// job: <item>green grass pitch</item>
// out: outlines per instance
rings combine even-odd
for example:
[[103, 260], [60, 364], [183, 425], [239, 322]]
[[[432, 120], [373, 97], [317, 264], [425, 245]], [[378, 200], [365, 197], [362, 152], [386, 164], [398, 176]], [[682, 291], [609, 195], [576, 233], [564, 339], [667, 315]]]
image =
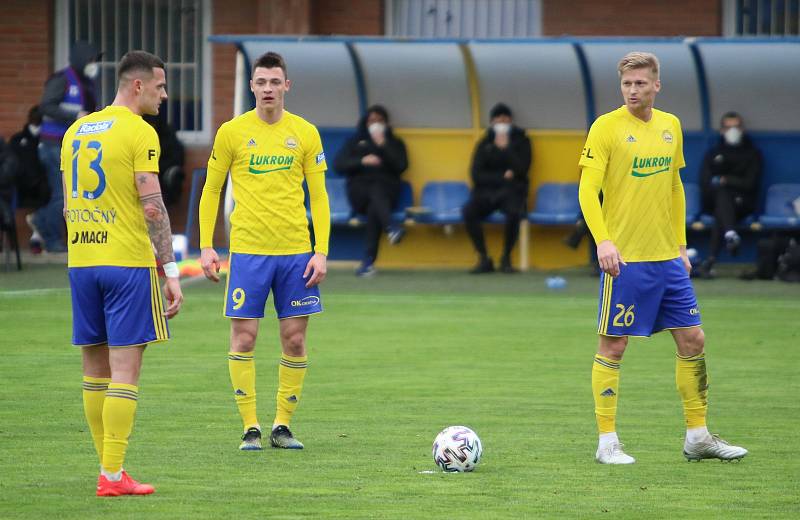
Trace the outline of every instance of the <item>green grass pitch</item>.
[[[228, 323], [221, 315], [224, 285], [202, 281], [185, 285], [185, 308], [171, 324], [172, 342], [147, 349], [141, 381], [139, 407], [126, 465], [134, 477], [157, 486], [153, 496], [110, 499], [93, 497], [98, 465], [82, 414], [79, 352], [70, 346], [70, 306], [65, 269], [58, 266], [30, 266], [24, 273], [0, 272], [0, 518], [82, 519], [413, 518], [800, 518], [800, 285], [724, 280], [696, 283], [705, 328], [710, 376], [710, 429], [751, 452], [741, 463], [687, 463], [682, 455], [683, 418], [674, 382], [674, 348], [669, 334], [632, 341], [623, 364], [618, 421], [619, 436], [638, 463], [630, 467], [608, 467], [594, 463], [596, 436], [589, 372], [596, 343], [597, 280], [580, 271], [561, 273], [570, 281], [565, 291], [547, 291], [543, 274], [470, 276], [453, 272], [383, 272], [371, 280], [356, 279], [349, 271], [332, 271], [323, 287], [324, 314], [313, 318], [309, 330], [309, 367], [303, 398], [291, 427], [307, 449], [238, 452], [240, 427], [227, 373]], [[457, 424], [473, 427], [484, 443], [484, 457], [474, 474], [436, 473], [430, 452], [433, 439], [443, 427]], [[272, 420], [279, 350], [274, 315], [269, 302], [256, 353], [260, 418], [265, 427]]]

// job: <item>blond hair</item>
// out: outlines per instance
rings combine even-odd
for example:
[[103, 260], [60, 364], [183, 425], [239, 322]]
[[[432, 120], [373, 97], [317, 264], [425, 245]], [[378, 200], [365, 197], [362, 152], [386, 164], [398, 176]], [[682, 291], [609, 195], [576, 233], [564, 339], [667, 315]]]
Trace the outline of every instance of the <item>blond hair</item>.
[[655, 78], [659, 79], [659, 69], [660, 67], [658, 58], [652, 53], [638, 51], [634, 51], [627, 54], [618, 62], [618, 72], [621, 77], [624, 72], [631, 70], [645, 68], [649, 68], [653, 73]]

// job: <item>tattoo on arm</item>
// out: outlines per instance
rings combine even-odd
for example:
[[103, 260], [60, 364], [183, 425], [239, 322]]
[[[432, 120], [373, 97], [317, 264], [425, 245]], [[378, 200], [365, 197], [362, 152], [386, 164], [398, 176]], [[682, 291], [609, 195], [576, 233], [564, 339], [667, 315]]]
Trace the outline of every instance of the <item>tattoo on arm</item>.
[[163, 264], [175, 261], [172, 243], [172, 238], [169, 217], [160, 193], [152, 194], [140, 197], [150, 238], [155, 247], [158, 260]]
[[146, 183], [148, 179], [147, 175], [153, 175], [151, 174], [142, 174], [138, 176], [137, 177], [137, 182], [142, 185]]

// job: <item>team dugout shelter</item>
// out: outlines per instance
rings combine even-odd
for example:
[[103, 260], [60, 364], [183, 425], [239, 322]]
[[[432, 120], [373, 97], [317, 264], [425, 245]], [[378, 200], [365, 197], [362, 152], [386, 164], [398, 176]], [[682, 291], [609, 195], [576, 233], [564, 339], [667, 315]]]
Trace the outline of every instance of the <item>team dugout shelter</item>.
[[[759, 212], [741, 224], [745, 231], [760, 230], [759, 217], [769, 206], [782, 205], [800, 185], [800, 169], [796, 158], [800, 145], [800, 103], [796, 94], [800, 79], [800, 39], [648, 38], [565, 38], [517, 40], [424, 40], [357, 37], [292, 37], [215, 35], [211, 42], [237, 46], [236, 91], [232, 109], [237, 115], [255, 107], [249, 88], [251, 65], [260, 54], [274, 50], [285, 57], [292, 86], [286, 98], [286, 108], [314, 123], [319, 129], [328, 163], [327, 183], [332, 209], [331, 260], [358, 260], [363, 253], [363, 220], [349, 211], [342, 176], [333, 169], [333, 159], [370, 104], [387, 106], [395, 132], [406, 143], [410, 166], [403, 176], [408, 185], [394, 216], [409, 223], [407, 236], [399, 246], [382, 245], [378, 267], [470, 267], [476, 256], [461, 224], [458, 208], [469, 191], [472, 150], [487, 127], [489, 109], [499, 101], [512, 107], [516, 126], [526, 129], [534, 145], [527, 219], [514, 255], [519, 267], [546, 269], [585, 265], [589, 257], [585, 240], [582, 249], [571, 250], [560, 242], [578, 216], [577, 189], [580, 174], [578, 162], [588, 129], [596, 117], [623, 104], [616, 68], [619, 58], [633, 50], [653, 52], [660, 58], [662, 88], [655, 107], [678, 115], [683, 126], [686, 166], [681, 175], [687, 190], [687, 226], [701, 230], [710, 217], [700, 215], [698, 183], [703, 154], [717, 140], [720, 117], [732, 109], [742, 114], [748, 131], [765, 156]], [[195, 171], [186, 233], [196, 238], [196, 212], [204, 171]], [[486, 219], [487, 247], [496, 257], [502, 245], [501, 214]], [[695, 238], [701, 249], [708, 239], [689, 234], [690, 246]], [[774, 204], [775, 192], [786, 200]]]

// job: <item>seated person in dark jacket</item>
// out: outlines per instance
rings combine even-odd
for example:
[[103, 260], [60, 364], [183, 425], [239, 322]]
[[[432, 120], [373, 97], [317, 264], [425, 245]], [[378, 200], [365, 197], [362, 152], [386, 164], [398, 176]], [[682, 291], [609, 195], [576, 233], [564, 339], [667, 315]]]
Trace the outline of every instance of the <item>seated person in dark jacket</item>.
[[182, 193], [185, 176], [184, 170], [185, 158], [185, 148], [179, 139], [175, 130], [166, 120], [166, 110], [162, 110], [158, 115], [144, 115], [143, 119], [153, 126], [158, 136], [161, 151], [159, 158], [159, 181], [165, 205], [170, 206], [178, 202]]
[[[19, 207], [37, 210], [47, 204], [50, 198], [50, 189], [45, 168], [40, 159], [38, 149], [40, 141], [39, 137], [42, 123], [42, 115], [37, 104], [29, 110], [25, 127], [10, 138], [9, 145], [17, 157], [19, 164], [19, 170], [17, 175], [16, 184]], [[40, 253], [42, 249], [42, 238], [38, 231], [32, 226], [34, 213], [30, 213], [25, 217], [33, 232], [30, 241], [31, 251], [35, 254]]]
[[38, 209], [48, 202], [50, 195], [46, 172], [43, 165], [40, 161], [38, 153], [39, 137], [42, 120], [42, 115], [37, 104], [29, 109], [28, 118], [24, 127], [10, 138], [9, 145], [16, 155], [19, 163], [19, 170], [17, 178], [17, 186], [18, 206], [22, 208]]
[[[5, 143], [4, 139], [0, 136], [0, 231], [9, 231], [15, 224], [15, 217], [12, 202], [16, 185], [19, 170], [19, 166], [17, 158], [10, 147]], [[0, 242], [0, 247], [2, 246], [2, 242]]]
[[473, 157], [471, 173], [473, 184], [472, 195], [462, 210], [467, 232], [479, 256], [479, 261], [470, 273], [484, 273], [494, 271], [494, 265], [486, 250], [481, 221], [499, 208], [505, 216], [505, 237], [503, 253], [499, 268], [506, 273], [515, 272], [510, 259], [511, 252], [518, 238], [521, 219], [525, 217], [529, 182], [528, 173], [532, 159], [531, 143], [524, 130], [514, 125], [510, 108], [504, 104], [499, 103], [490, 110], [490, 127], [477, 145]]
[[400, 139], [394, 136], [386, 109], [378, 104], [367, 109], [367, 113], [359, 122], [356, 134], [348, 140], [335, 158], [334, 165], [335, 170], [347, 176], [347, 192], [350, 203], [355, 212], [367, 215], [366, 234], [366, 249], [363, 260], [356, 273], [360, 276], [368, 276], [375, 273], [374, 265], [378, 252], [379, 241], [382, 233], [386, 231], [391, 244], [399, 243], [404, 233], [403, 227], [393, 226], [391, 222], [391, 211], [400, 194], [401, 188], [401, 174], [408, 168], [408, 163], [405, 145]]
[[735, 112], [728, 112], [721, 119], [720, 140], [705, 156], [701, 173], [701, 187], [703, 199], [704, 211], [715, 216], [715, 224], [711, 231], [708, 258], [702, 263], [698, 274], [702, 277], [712, 277], [711, 269], [721, 248], [723, 239], [730, 253], [736, 255], [741, 240], [735, 229], [737, 221], [755, 210], [759, 184], [762, 172], [762, 159], [761, 154], [744, 131], [742, 117]]

